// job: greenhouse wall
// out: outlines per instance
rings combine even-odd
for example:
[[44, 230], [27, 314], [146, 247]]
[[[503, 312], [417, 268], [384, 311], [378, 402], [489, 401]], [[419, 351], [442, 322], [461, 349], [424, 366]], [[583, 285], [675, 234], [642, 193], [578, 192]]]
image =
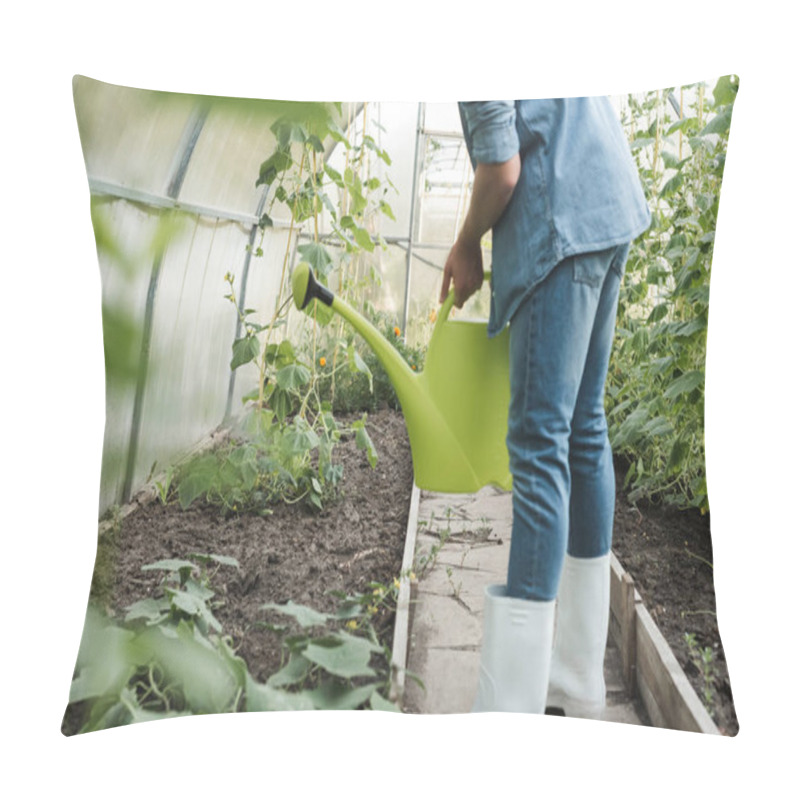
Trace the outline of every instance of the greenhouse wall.
[[245, 367], [235, 374], [230, 371], [231, 347], [237, 327], [237, 310], [225, 299], [226, 273], [248, 274], [247, 297], [265, 320], [274, 305], [281, 273], [273, 267], [282, 262], [290, 233], [281, 224], [266, 232], [261, 242], [262, 258], [249, 257], [265, 188], [255, 186], [259, 165], [275, 139], [269, 128], [276, 115], [255, 104], [224, 103], [210, 106], [188, 98], [183, 102], [154, 93], [76, 78], [74, 87], [76, 110], [89, 181], [102, 282], [106, 357], [106, 420], [100, 510], [124, 501], [151, 476], [215, 430], [236, 407], [244, 385], [255, 383], [253, 372]]

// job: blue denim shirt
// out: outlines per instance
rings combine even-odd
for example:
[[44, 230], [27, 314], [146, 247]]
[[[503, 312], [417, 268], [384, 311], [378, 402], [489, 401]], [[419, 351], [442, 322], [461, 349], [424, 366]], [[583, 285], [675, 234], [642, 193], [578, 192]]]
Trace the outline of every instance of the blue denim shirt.
[[521, 159], [521, 174], [511, 200], [492, 231], [492, 299], [488, 335], [495, 336], [507, 324], [521, 303], [561, 260], [577, 254], [602, 250], [631, 241], [650, 226], [650, 213], [620, 121], [607, 97], [565, 99], [475, 102], [458, 103], [467, 148], [474, 168], [477, 163], [503, 163], [519, 152]]

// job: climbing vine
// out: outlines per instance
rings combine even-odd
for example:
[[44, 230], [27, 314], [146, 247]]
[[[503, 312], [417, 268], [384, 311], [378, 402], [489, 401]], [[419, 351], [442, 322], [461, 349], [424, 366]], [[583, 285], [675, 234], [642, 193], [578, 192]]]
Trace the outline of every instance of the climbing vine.
[[708, 510], [704, 449], [704, 383], [711, 269], [715, 232], [733, 105], [738, 88], [738, 78], [725, 75], [710, 92], [704, 83], [628, 97], [629, 112], [623, 120], [653, 216], [651, 228], [632, 245], [626, 278], [621, 289], [616, 340], [608, 380], [608, 408], [612, 448], [631, 462], [625, 480], [633, 498], [659, 496], [669, 503]]

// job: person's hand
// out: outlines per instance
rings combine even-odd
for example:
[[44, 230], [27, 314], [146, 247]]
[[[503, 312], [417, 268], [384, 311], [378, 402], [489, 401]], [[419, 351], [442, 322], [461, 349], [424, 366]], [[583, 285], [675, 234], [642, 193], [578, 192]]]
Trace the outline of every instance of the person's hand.
[[484, 273], [480, 240], [475, 241], [462, 236], [458, 237], [447, 258], [444, 269], [444, 274], [440, 297], [440, 303], [446, 299], [452, 282], [455, 296], [454, 303], [457, 308], [461, 308], [468, 298], [482, 287]]

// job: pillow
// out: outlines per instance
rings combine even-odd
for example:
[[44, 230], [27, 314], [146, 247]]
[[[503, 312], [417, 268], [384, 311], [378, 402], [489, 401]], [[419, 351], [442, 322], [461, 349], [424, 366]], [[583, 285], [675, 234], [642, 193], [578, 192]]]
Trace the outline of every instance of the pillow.
[[[443, 321], [438, 296], [448, 253], [466, 214], [474, 174], [457, 104], [305, 103], [181, 95], [126, 88], [76, 76], [74, 94], [101, 273], [106, 380], [106, 416], [98, 546], [89, 606], [62, 731], [67, 735], [176, 716], [243, 711], [353, 709], [438, 713], [468, 712], [477, 686], [484, 585], [505, 580], [511, 513], [504, 425], [477, 445], [481, 463], [500, 454], [501, 468], [468, 483], [437, 484], [422, 464], [443, 453], [451, 460], [437, 474], [457, 469], [465, 432], [420, 454], [438, 412], [414, 397], [431, 389], [433, 332], [463, 324], [486, 340], [486, 317], [494, 314], [492, 293], [484, 290]], [[614, 553], [609, 570], [611, 615], [606, 674], [609, 691], [603, 719], [734, 735], [738, 729], [716, 620], [703, 441], [704, 363], [714, 233], [737, 78], [719, 80], [615, 98], [609, 106], [620, 119], [652, 217], [650, 227], [633, 241], [622, 286], [607, 387], [609, 429], [617, 474]], [[451, 407], [464, 405], [475, 392], [455, 387], [463, 364], [447, 380]], [[507, 338], [501, 337], [487, 364], [507, 359]], [[301, 274], [313, 275], [318, 297], [300, 310], [309, 293]], [[484, 237], [484, 264], [491, 265], [491, 236]], [[502, 384], [478, 373], [471, 386]]]

